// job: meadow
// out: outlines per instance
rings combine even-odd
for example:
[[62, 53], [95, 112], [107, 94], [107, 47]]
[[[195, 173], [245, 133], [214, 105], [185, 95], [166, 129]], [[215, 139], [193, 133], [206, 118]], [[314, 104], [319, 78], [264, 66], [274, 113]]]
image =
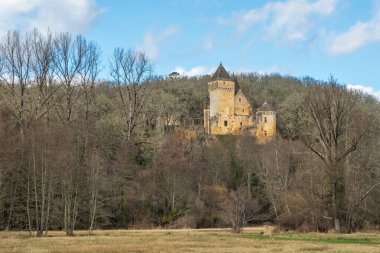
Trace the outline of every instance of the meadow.
[[30, 253], [67, 252], [79, 253], [96, 252], [212, 252], [364, 252], [368, 253], [375, 252], [380, 252], [380, 233], [327, 234], [319, 233], [305, 233], [287, 232], [265, 235], [263, 227], [246, 228], [241, 234], [233, 234], [227, 229], [189, 229], [169, 230], [165, 229], [143, 230], [98, 230], [89, 236], [87, 231], [76, 231], [75, 237], [66, 237], [64, 232], [49, 232], [47, 236], [42, 238], [30, 237], [28, 232], [4, 231], [0, 232], [0, 253], [26, 252]]

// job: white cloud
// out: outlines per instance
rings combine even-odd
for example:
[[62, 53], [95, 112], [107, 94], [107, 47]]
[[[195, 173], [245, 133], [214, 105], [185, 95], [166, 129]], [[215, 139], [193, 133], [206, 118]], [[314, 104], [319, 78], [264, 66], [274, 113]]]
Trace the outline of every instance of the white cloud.
[[359, 22], [349, 28], [346, 32], [333, 36], [328, 48], [330, 53], [335, 54], [345, 54], [353, 52], [366, 45], [371, 43], [380, 41], [380, 8], [378, 8], [376, 14], [372, 18], [372, 19], [366, 22]]
[[46, 31], [48, 29], [55, 32], [68, 32], [79, 33], [84, 32], [89, 29], [92, 24], [103, 11], [104, 10], [97, 6], [94, 0], [10, 0], [1, 0], [0, 7], [0, 34], [3, 34], [9, 30], [17, 29], [22, 30], [30, 30], [34, 28], [37, 28], [42, 31]]
[[374, 97], [380, 100], [380, 90], [374, 90], [373, 87], [365, 86], [361, 85], [357, 85], [349, 84], [347, 86], [348, 89], [357, 90], [361, 91]]
[[178, 33], [180, 29], [176, 26], [172, 26], [167, 28], [160, 33], [158, 34], [154, 34], [149, 32], [144, 35], [144, 38], [143, 45], [139, 47], [139, 51], [140, 50], [144, 51], [147, 55], [147, 56], [153, 60], [157, 60], [159, 55], [159, 46], [170, 37]]
[[204, 41], [202, 45], [202, 48], [204, 52], [209, 52], [213, 49], [214, 45], [213, 40], [211, 37], [207, 37]]
[[280, 71], [280, 69], [278, 65], [276, 64], [274, 65], [273, 65], [266, 69], [258, 70], [257, 72], [264, 75], [268, 74], [279, 73]]
[[188, 77], [197, 76], [208, 75], [213, 73], [214, 70], [215, 72], [216, 67], [212, 67], [198, 66], [194, 67], [189, 70], [187, 70], [182, 67], [177, 66], [173, 71], [176, 72], [177, 72], [183, 76], [190, 76]]
[[231, 18], [227, 19], [221, 19], [219, 23], [226, 25], [234, 25], [237, 33], [242, 33], [246, 32], [255, 25], [261, 24], [264, 25], [264, 32], [271, 37], [277, 37], [289, 41], [303, 40], [313, 25], [313, 21], [319, 16], [327, 16], [332, 14], [336, 8], [337, 0], [318, 0], [314, 1], [306, 0], [288, 0], [281, 2], [272, 2], [265, 4], [262, 8], [258, 8], [233, 14]]

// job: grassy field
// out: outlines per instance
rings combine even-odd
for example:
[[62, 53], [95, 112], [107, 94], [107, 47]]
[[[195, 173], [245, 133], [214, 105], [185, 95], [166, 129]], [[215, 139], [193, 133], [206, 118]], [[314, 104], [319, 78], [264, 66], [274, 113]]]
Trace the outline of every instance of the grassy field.
[[77, 231], [75, 237], [66, 237], [63, 232], [50, 232], [48, 237], [38, 238], [30, 237], [24, 232], [0, 232], [0, 253], [17, 252], [42, 253], [49, 252], [72, 252], [76, 253], [99, 252], [219, 252], [364, 252], [368, 253], [375, 252], [380, 252], [380, 233], [332, 234], [313, 233], [303, 234], [292, 232], [271, 235], [262, 235], [263, 227], [257, 228], [249, 228], [240, 234], [234, 234], [225, 229], [207, 229], [193, 230], [189, 229], [177, 230], [96, 230], [94, 235], [88, 236], [86, 231]]

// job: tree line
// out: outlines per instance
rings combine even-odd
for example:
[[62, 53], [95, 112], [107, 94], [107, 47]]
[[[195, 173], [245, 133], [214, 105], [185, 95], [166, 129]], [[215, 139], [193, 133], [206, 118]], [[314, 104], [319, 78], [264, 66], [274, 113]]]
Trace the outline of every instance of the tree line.
[[[185, 134], [193, 129], [185, 123], [203, 117], [203, 109], [208, 99], [207, 84], [209, 77], [196, 77], [166, 78], [154, 75], [154, 64], [145, 54], [132, 49], [116, 48], [109, 62], [102, 62], [101, 51], [98, 45], [80, 35], [44, 33], [35, 30], [29, 33], [10, 31], [0, 40], [0, 230], [27, 230], [38, 236], [46, 235], [49, 230], [64, 230], [68, 236], [74, 235], [74, 229], [88, 229], [89, 233], [96, 228], [205, 227], [229, 227], [239, 233], [246, 224], [274, 223], [283, 229], [297, 229], [303, 231], [326, 231], [349, 232], [365, 228], [379, 229], [380, 222], [379, 127], [380, 107], [377, 100], [367, 95], [347, 89], [332, 78], [326, 81], [277, 75], [241, 74], [236, 78], [255, 109], [265, 101], [271, 102], [277, 113], [278, 133], [276, 140], [261, 146], [250, 136], [208, 136], [201, 132], [191, 138]], [[100, 79], [101, 70], [109, 73], [109, 80]]]

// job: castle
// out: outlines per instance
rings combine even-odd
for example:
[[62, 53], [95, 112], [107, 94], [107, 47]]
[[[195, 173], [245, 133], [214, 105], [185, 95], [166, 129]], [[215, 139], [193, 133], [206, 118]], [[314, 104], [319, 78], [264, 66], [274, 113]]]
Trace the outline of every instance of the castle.
[[209, 99], [209, 105], [204, 110], [204, 129], [207, 134], [218, 135], [239, 135], [243, 134], [254, 135], [259, 143], [265, 143], [271, 140], [276, 134], [276, 113], [266, 101], [259, 109], [257, 109], [255, 117], [254, 117], [251, 104], [245, 96], [236, 79], [231, 77], [223, 66], [221, 63], [208, 83]]

